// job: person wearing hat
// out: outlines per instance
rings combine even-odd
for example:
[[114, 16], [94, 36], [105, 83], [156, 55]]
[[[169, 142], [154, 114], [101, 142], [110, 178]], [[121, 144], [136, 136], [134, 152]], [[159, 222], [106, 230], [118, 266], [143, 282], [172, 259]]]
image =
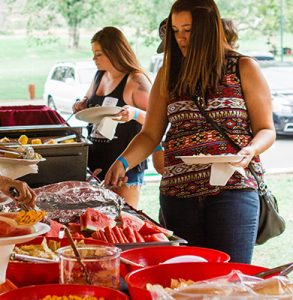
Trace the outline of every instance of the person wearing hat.
[[[270, 90], [257, 62], [252, 58], [242, 55], [231, 48], [226, 40], [219, 10], [214, 0], [175, 0], [167, 20], [163, 64], [157, 75], [151, 90], [145, 123], [142, 129], [121, 155], [127, 162], [130, 167], [135, 165], [149, 155], [166, 135], [163, 143], [164, 151], [165, 169], [160, 184], [160, 206], [168, 229], [173, 230], [175, 234], [187, 240], [189, 245], [210, 248], [225, 252], [231, 257], [231, 262], [251, 263], [254, 246], [256, 241], [260, 208], [257, 182], [247, 166], [251, 163], [259, 176], [263, 178], [264, 170], [259, 156], [275, 142], [276, 135], [272, 115], [272, 101]], [[211, 182], [212, 162], [185, 164], [180, 156], [198, 156], [202, 155], [209, 156], [236, 155], [241, 159], [232, 166], [241, 168], [241, 172], [234, 172], [224, 185]], [[125, 170], [119, 161], [115, 161], [105, 176], [105, 185], [117, 185], [119, 179], [125, 177]], [[205, 117], [204, 111], [242, 150], [236, 150], [232, 145]]]
[[160, 23], [159, 28], [159, 36], [161, 40], [161, 41], [157, 49], [157, 53], [160, 54], [158, 53], [163, 53], [164, 51], [164, 41], [166, 32], [167, 18], [166, 18]]

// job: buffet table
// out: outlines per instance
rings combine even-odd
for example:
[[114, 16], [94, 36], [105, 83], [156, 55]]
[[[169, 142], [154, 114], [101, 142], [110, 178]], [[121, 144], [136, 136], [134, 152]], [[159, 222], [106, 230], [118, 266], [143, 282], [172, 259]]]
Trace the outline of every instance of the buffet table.
[[62, 116], [56, 111], [45, 105], [26, 105], [22, 106], [0, 106], [0, 126], [13, 126], [36, 125], [43, 125], [58, 124], [62, 124], [66, 123]]

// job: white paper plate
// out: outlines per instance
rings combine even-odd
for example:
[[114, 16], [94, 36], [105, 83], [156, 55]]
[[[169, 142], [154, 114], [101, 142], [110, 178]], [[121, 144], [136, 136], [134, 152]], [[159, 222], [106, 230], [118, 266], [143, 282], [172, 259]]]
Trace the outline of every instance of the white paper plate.
[[200, 256], [192, 255], [180, 255], [166, 260], [160, 264], [178, 263], [187, 262], [209, 262], [206, 259]]
[[35, 231], [35, 232], [30, 234], [18, 236], [8, 237], [0, 237], [0, 246], [3, 245], [13, 244], [22, 243], [29, 241], [38, 236], [47, 233], [49, 230], [50, 232], [50, 226], [44, 223], [39, 222], [34, 225]]
[[47, 160], [45, 158], [39, 159], [22, 159], [12, 158], [0, 157], [0, 163], [14, 164], [21, 165], [27, 165], [38, 164], [39, 162]]
[[177, 156], [177, 158], [181, 158], [185, 164], [189, 165], [196, 164], [200, 164], [219, 163], [225, 163], [238, 162], [245, 156], [241, 155], [237, 155], [230, 154], [226, 155], [209, 155], [189, 156]]
[[75, 114], [76, 119], [87, 122], [92, 123], [99, 123], [103, 117], [104, 118], [106, 116], [110, 116], [114, 115], [118, 113], [122, 110], [122, 107], [112, 106], [102, 106], [98, 107], [94, 107], [86, 109], [80, 111]]

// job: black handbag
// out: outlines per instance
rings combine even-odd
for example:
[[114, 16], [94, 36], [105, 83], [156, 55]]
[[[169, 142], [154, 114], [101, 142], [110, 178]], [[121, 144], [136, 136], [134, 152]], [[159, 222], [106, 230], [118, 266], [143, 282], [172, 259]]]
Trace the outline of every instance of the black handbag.
[[[251, 163], [247, 166], [257, 182], [258, 186], [258, 190], [260, 203], [260, 209], [258, 230], [256, 242], [257, 245], [260, 245], [266, 242], [266, 241], [283, 233], [285, 229], [285, 221], [279, 213], [279, 211], [276, 197], [272, 193], [264, 182], [262, 177], [258, 176], [255, 171]], [[241, 150], [240, 146], [235, 143], [228, 135], [208, 114], [200, 104], [199, 100], [202, 98], [198, 97], [193, 97], [193, 101], [198, 108], [202, 114], [210, 124], [228, 140], [237, 151]]]

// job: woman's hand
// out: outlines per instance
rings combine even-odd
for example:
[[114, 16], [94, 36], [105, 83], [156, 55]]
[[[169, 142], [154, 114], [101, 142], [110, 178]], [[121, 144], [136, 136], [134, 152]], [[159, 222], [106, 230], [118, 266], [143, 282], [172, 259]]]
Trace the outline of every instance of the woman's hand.
[[116, 121], [127, 122], [131, 121], [133, 118], [135, 114], [135, 110], [138, 109], [129, 105], [124, 105], [126, 106], [123, 106], [121, 111], [115, 115], [112, 119]]
[[0, 188], [3, 193], [15, 200], [18, 205], [20, 204], [24, 204], [26, 206], [30, 208], [34, 208], [36, 199], [36, 195], [34, 191], [24, 182], [23, 181], [15, 180], [5, 177], [1, 177], [0, 182]]
[[73, 106], [72, 107], [73, 112], [75, 113], [82, 110], [87, 108], [88, 100], [88, 98], [86, 97], [84, 97], [83, 100], [75, 102]]
[[244, 155], [243, 159], [239, 162], [235, 163], [232, 163], [233, 166], [246, 168], [249, 164], [252, 159], [256, 154], [256, 151], [254, 147], [250, 145], [248, 145], [240, 150], [237, 154], [240, 155]]
[[118, 161], [116, 160], [109, 169], [105, 176], [104, 183], [105, 186], [109, 188], [112, 187], [117, 187], [121, 186], [128, 181], [127, 175], [126, 177], [125, 174], [125, 169], [121, 161]]

